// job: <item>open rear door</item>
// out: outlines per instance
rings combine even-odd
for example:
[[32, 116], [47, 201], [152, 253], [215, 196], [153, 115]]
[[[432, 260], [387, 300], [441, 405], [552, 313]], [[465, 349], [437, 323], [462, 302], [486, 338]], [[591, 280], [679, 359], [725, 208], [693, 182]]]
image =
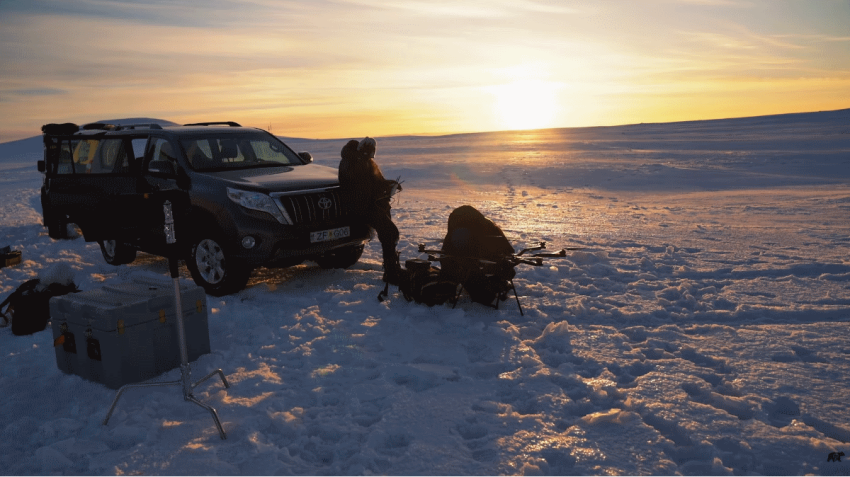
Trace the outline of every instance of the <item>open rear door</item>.
[[147, 135], [131, 136], [110, 136], [104, 132], [97, 134], [45, 135], [45, 161], [44, 170], [46, 177], [43, 193], [45, 217], [51, 214], [67, 217], [67, 223], [76, 223], [82, 230], [86, 241], [110, 239], [132, 242], [138, 231], [138, 204], [141, 199], [140, 180], [140, 160], [134, 151], [147, 141]]

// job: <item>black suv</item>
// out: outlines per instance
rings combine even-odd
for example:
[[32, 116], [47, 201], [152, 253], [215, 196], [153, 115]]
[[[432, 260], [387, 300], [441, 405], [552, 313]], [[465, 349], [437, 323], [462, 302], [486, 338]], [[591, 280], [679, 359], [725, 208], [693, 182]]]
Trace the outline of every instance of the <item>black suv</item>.
[[324, 268], [347, 268], [358, 261], [371, 234], [368, 226], [353, 220], [340, 200], [337, 169], [313, 164], [311, 154], [295, 152], [269, 132], [228, 122], [166, 127], [155, 124], [115, 126], [98, 122], [80, 127], [70, 123], [43, 126], [44, 160], [38, 162], [39, 171], [45, 174], [41, 195], [44, 224], [53, 239], [65, 238], [69, 222], [79, 226], [86, 241], [98, 241], [106, 261], [116, 266], [134, 261], [137, 250], [160, 255], [168, 254], [163, 221], [163, 202], [155, 199], [166, 193], [182, 206], [175, 223], [177, 244], [195, 282], [216, 297], [243, 289], [254, 267], [286, 267], [311, 259]]

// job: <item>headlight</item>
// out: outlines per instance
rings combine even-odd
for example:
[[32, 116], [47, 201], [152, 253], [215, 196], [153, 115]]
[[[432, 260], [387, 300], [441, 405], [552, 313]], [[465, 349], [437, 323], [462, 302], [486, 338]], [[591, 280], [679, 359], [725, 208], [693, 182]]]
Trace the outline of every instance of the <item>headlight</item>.
[[258, 192], [227, 188], [227, 196], [234, 202], [245, 208], [265, 212], [273, 216], [282, 224], [289, 225], [293, 224], [286, 211], [277, 205], [271, 197], [265, 194]]

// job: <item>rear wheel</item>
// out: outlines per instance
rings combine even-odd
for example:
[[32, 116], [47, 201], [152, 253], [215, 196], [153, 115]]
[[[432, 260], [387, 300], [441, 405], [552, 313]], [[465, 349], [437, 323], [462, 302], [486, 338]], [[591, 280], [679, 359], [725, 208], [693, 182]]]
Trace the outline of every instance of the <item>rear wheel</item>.
[[235, 259], [231, 258], [226, 249], [222, 247], [219, 240], [215, 238], [204, 238], [193, 242], [187, 261], [187, 265], [196, 284], [204, 288], [207, 293], [213, 296], [221, 296], [237, 292], [245, 287], [252, 271], [251, 268], [237, 264]]
[[364, 250], [364, 245], [358, 245], [356, 246], [346, 247], [333, 250], [326, 253], [322, 256], [315, 259], [315, 262], [322, 268], [328, 269], [339, 268], [349, 268], [358, 262]]
[[136, 257], [136, 249], [129, 245], [115, 240], [102, 240], [97, 243], [99, 243], [103, 257], [107, 263], [115, 266], [132, 263]]
[[49, 209], [45, 208], [43, 215], [44, 224], [48, 231], [48, 236], [56, 240], [69, 238], [67, 231], [68, 223], [64, 214], [59, 214], [54, 212]]

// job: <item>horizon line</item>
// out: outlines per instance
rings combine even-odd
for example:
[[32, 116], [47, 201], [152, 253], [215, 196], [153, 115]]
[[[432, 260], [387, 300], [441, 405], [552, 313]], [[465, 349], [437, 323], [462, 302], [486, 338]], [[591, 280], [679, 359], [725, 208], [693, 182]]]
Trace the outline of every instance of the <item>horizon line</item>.
[[[850, 111], [850, 107], [815, 111], [802, 111], [762, 115], [685, 120], [664, 122], [650, 122], [630, 123], [610, 125], [545, 127], [546, 128], [514, 129], [479, 131], [468, 131], [437, 133], [409, 133], [385, 135], [375, 135], [376, 138], [423, 137], [435, 138], [464, 135], [483, 134], [512, 133], [527, 131], [546, 131], [572, 129], [576, 130], [583, 129], [591, 129], [625, 127], [645, 125], [652, 125], [681, 124], [703, 122], [739, 120], [796, 115], [827, 113], [835, 113], [843, 111]], [[277, 137], [295, 140], [328, 141], [348, 139], [344, 137], [317, 138], [281, 135], [275, 134], [269, 129], [258, 128], [269, 132]], [[41, 133], [28, 137], [0, 142], [0, 146], [22, 141], [26, 141], [41, 137]], [[182, 125], [170, 120], [159, 118], [133, 118], [137, 119], [148, 119], [167, 122]], [[119, 118], [117, 121], [113, 120], [86, 122], [79, 125], [113, 121], [117, 122], [124, 119]], [[145, 124], [143, 123], [126, 123], [129, 124]]]

